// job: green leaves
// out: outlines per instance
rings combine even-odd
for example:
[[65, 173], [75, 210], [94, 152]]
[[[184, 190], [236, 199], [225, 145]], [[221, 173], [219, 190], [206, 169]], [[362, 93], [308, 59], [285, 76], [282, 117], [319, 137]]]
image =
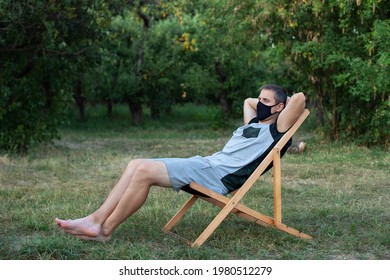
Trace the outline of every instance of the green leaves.
[[28, 1], [5, 1], [1, 2], [1, 21], [0, 60], [3, 67], [0, 68], [0, 86], [1, 98], [5, 103], [0, 109], [0, 117], [2, 124], [0, 139], [0, 148], [12, 152], [25, 152], [34, 144], [50, 141], [57, 136], [57, 129], [62, 120], [72, 94], [73, 83], [78, 78], [73, 75], [81, 69], [81, 64], [86, 65], [86, 58], [91, 55], [92, 46], [100, 36], [100, 25], [96, 15], [107, 12], [104, 5], [99, 5], [99, 1], [60, 1], [34, 1], [34, 5]]
[[[110, 109], [117, 102], [127, 102], [137, 123], [141, 122], [143, 106], [150, 110], [153, 118], [158, 118], [161, 113], [169, 113], [172, 103], [188, 101], [220, 103], [225, 115], [240, 113], [243, 98], [257, 95], [257, 88], [265, 83], [280, 83], [290, 92], [305, 91], [318, 113], [318, 123], [331, 138], [352, 140], [363, 138], [365, 144], [387, 144], [389, 136], [380, 126], [388, 121], [387, 107], [382, 105], [389, 99], [390, 35], [389, 10], [384, 1], [374, 0], [361, 1], [321, 0], [272, 1], [268, 0], [244, 1], [235, 0], [163, 1], [81, 1], [77, 0], [57, 1], [19, 1], [1, 0], [0, 5], [0, 105], [0, 120], [5, 123], [0, 149], [8, 149], [11, 144], [25, 151], [31, 143], [38, 143], [44, 138], [50, 141], [50, 135], [56, 135], [57, 126], [62, 120], [63, 113], [75, 97], [81, 110], [89, 103], [105, 102]], [[364, 136], [375, 131], [373, 139]], [[46, 117], [39, 117], [36, 112], [44, 112]]]
[[[366, 1], [315, 0], [311, 1], [280, 1], [271, 4], [267, 1], [259, 0], [252, 6], [259, 11], [258, 18], [262, 18], [254, 28], [260, 33], [265, 34], [274, 45], [283, 45], [284, 51], [278, 59], [285, 59], [295, 64], [289, 66], [289, 72], [294, 71], [294, 79], [296, 84], [306, 84], [307, 88], [296, 89], [305, 91], [313, 100], [320, 117], [317, 121], [330, 128], [325, 131], [333, 139], [355, 140], [368, 145], [376, 144], [389, 145], [389, 135], [381, 126], [386, 123], [385, 118], [379, 122], [373, 120], [375, 115], [387, 118], [387, 114], [376, 114], [384, 109], [383, 104], [389, 97], [389, 44], [390, 40], [389, 36], [390, 28], [388, 19], [390, 11], [383, 1], [374, 0]], [[375, 137], [365, 137], [369, 134]], [[327, 124], [321, 121], [328, 120]]]

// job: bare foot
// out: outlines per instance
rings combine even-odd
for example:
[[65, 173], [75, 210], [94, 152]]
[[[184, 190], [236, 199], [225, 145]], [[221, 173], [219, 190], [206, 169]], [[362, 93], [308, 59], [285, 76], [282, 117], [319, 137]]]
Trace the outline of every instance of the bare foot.
[[94, 238], [99, 236], [101, 229], [101, 225], [95, 222], [94, 221], [90, 215], [86, 217], [74, 220], [63, 220], [56, 218], [55, 221], [58, 226], [65, 232], [73, 235], [86, 236]]

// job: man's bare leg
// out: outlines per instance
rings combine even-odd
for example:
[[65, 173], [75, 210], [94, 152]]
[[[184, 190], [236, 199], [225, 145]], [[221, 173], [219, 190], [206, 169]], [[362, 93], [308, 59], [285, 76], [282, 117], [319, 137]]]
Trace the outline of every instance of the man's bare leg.
[[55, 220], [58, 226], [62, 228], [66, 233], [77, 235], [77, 234], [90, 236], [95, 237], [99, 235], [100, 231], [101, 225], [104, 221], [111, 213], [115, 208], [121, 196], [128, 186], [133, 175], [138, 165], [144, 161], [142, 160], [132, 160], [128, 165], [121, 177], [108, 196], [105, 201], [100, 207], [100, 208], [93, 213], [85, 217], [79, 219], [73, 220], [61, 220], [57, 218]]
[[[156, 185], [166, 187], [170, 185], [168, 174], [164, 163], [152, 160], [136, 160], [128, 165], [128, 167], [125, 171], [120, 180], [100, 208], [93, 213], [83, 218], [72, 220], [64, 220], [56, 219], [56, 224], [66, 232], [82, 239], [91, 239], [101, 241], [105, 241], [109, 239], [114, 229], [124, 220], [140, 208], [146, 200], [151, 185]], [[104, 228], [101, 227], [104, 223]]]

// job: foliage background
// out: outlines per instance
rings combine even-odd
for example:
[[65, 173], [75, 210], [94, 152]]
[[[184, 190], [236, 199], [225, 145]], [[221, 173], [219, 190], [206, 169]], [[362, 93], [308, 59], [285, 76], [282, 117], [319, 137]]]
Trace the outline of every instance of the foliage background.
[[385, 0], [339, 0], [251, 1], [225, 0], [201, 1], [135, 0], [96, 1], [92, 0], [42, 1], [0, 0], [0, 149], [10, 152], [25, 152], [39, 143], [51, 141], [59, 136], [58, 128], [69, 120], [66, 113], [73, 106], [77, 106], [80, 119], [86, 120], [86, 107], [101, 104], [106, 105], [108, 117], [112, 114], [112, 107], [123, 102], [130, 109], [128, 127], [143, 124], [145, 118], [158, 119], [171, 112], [172, 105], [187, 102], [198, 104], [220, 104], [220, 112], [215, 114], [215, 126], [221, 126], [225, 120], [240, 114], [242, 101], [245, 97], [258, 95], [257, 88], [265, 83], [282, 84], [289, 92], [302, 91], [307, 94], [311, 109], [316, 115], [316, 121], [322, 135], [334, 141], [347, 141], [369, 146], [377, 145], [389, 148], [390, 112], [389, 88], [390, 38], [389, 5]]

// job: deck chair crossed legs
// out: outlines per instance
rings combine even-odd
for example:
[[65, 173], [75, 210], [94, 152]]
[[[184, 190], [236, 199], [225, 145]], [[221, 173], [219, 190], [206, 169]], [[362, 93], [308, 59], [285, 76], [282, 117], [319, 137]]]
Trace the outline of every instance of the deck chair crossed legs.
[[[191, 247], [198, 247], [202, 245], [229, 214], [232, 213], [252, 222], [265, 226], [273, 227], [282, 231], [304, 239], [313, 239], [312, 237], [288, 226], [282, 223], [282, 202], [281, 179], [281, 150], [295, 133], [310, 113], [306, 108], [294, 125], [290, 128], [276, 144], [263, 161], [240, 188], [233, 192], [231, 197], [226, 197], [214, 192], [209, 189], [194, 182], [189, 185], [187, 189], [192, 195], [190, 199], [185, 203], [165, 226], [163, 232], [171, 234], [177, 238], [181, 239]], [[178, 223], [187, 211], [199, 198], [222, 208], [213, 220], [199, 236], [194, 242], [190, 241], [178, 234], [172, 232], [173, 227]], [[273, 217], [265, 215], [243, 205], [240, 201], [257, 180], [258, 180], [271, 163], [273, 164], [273, 179], [274, 201], [274, 213]]]

